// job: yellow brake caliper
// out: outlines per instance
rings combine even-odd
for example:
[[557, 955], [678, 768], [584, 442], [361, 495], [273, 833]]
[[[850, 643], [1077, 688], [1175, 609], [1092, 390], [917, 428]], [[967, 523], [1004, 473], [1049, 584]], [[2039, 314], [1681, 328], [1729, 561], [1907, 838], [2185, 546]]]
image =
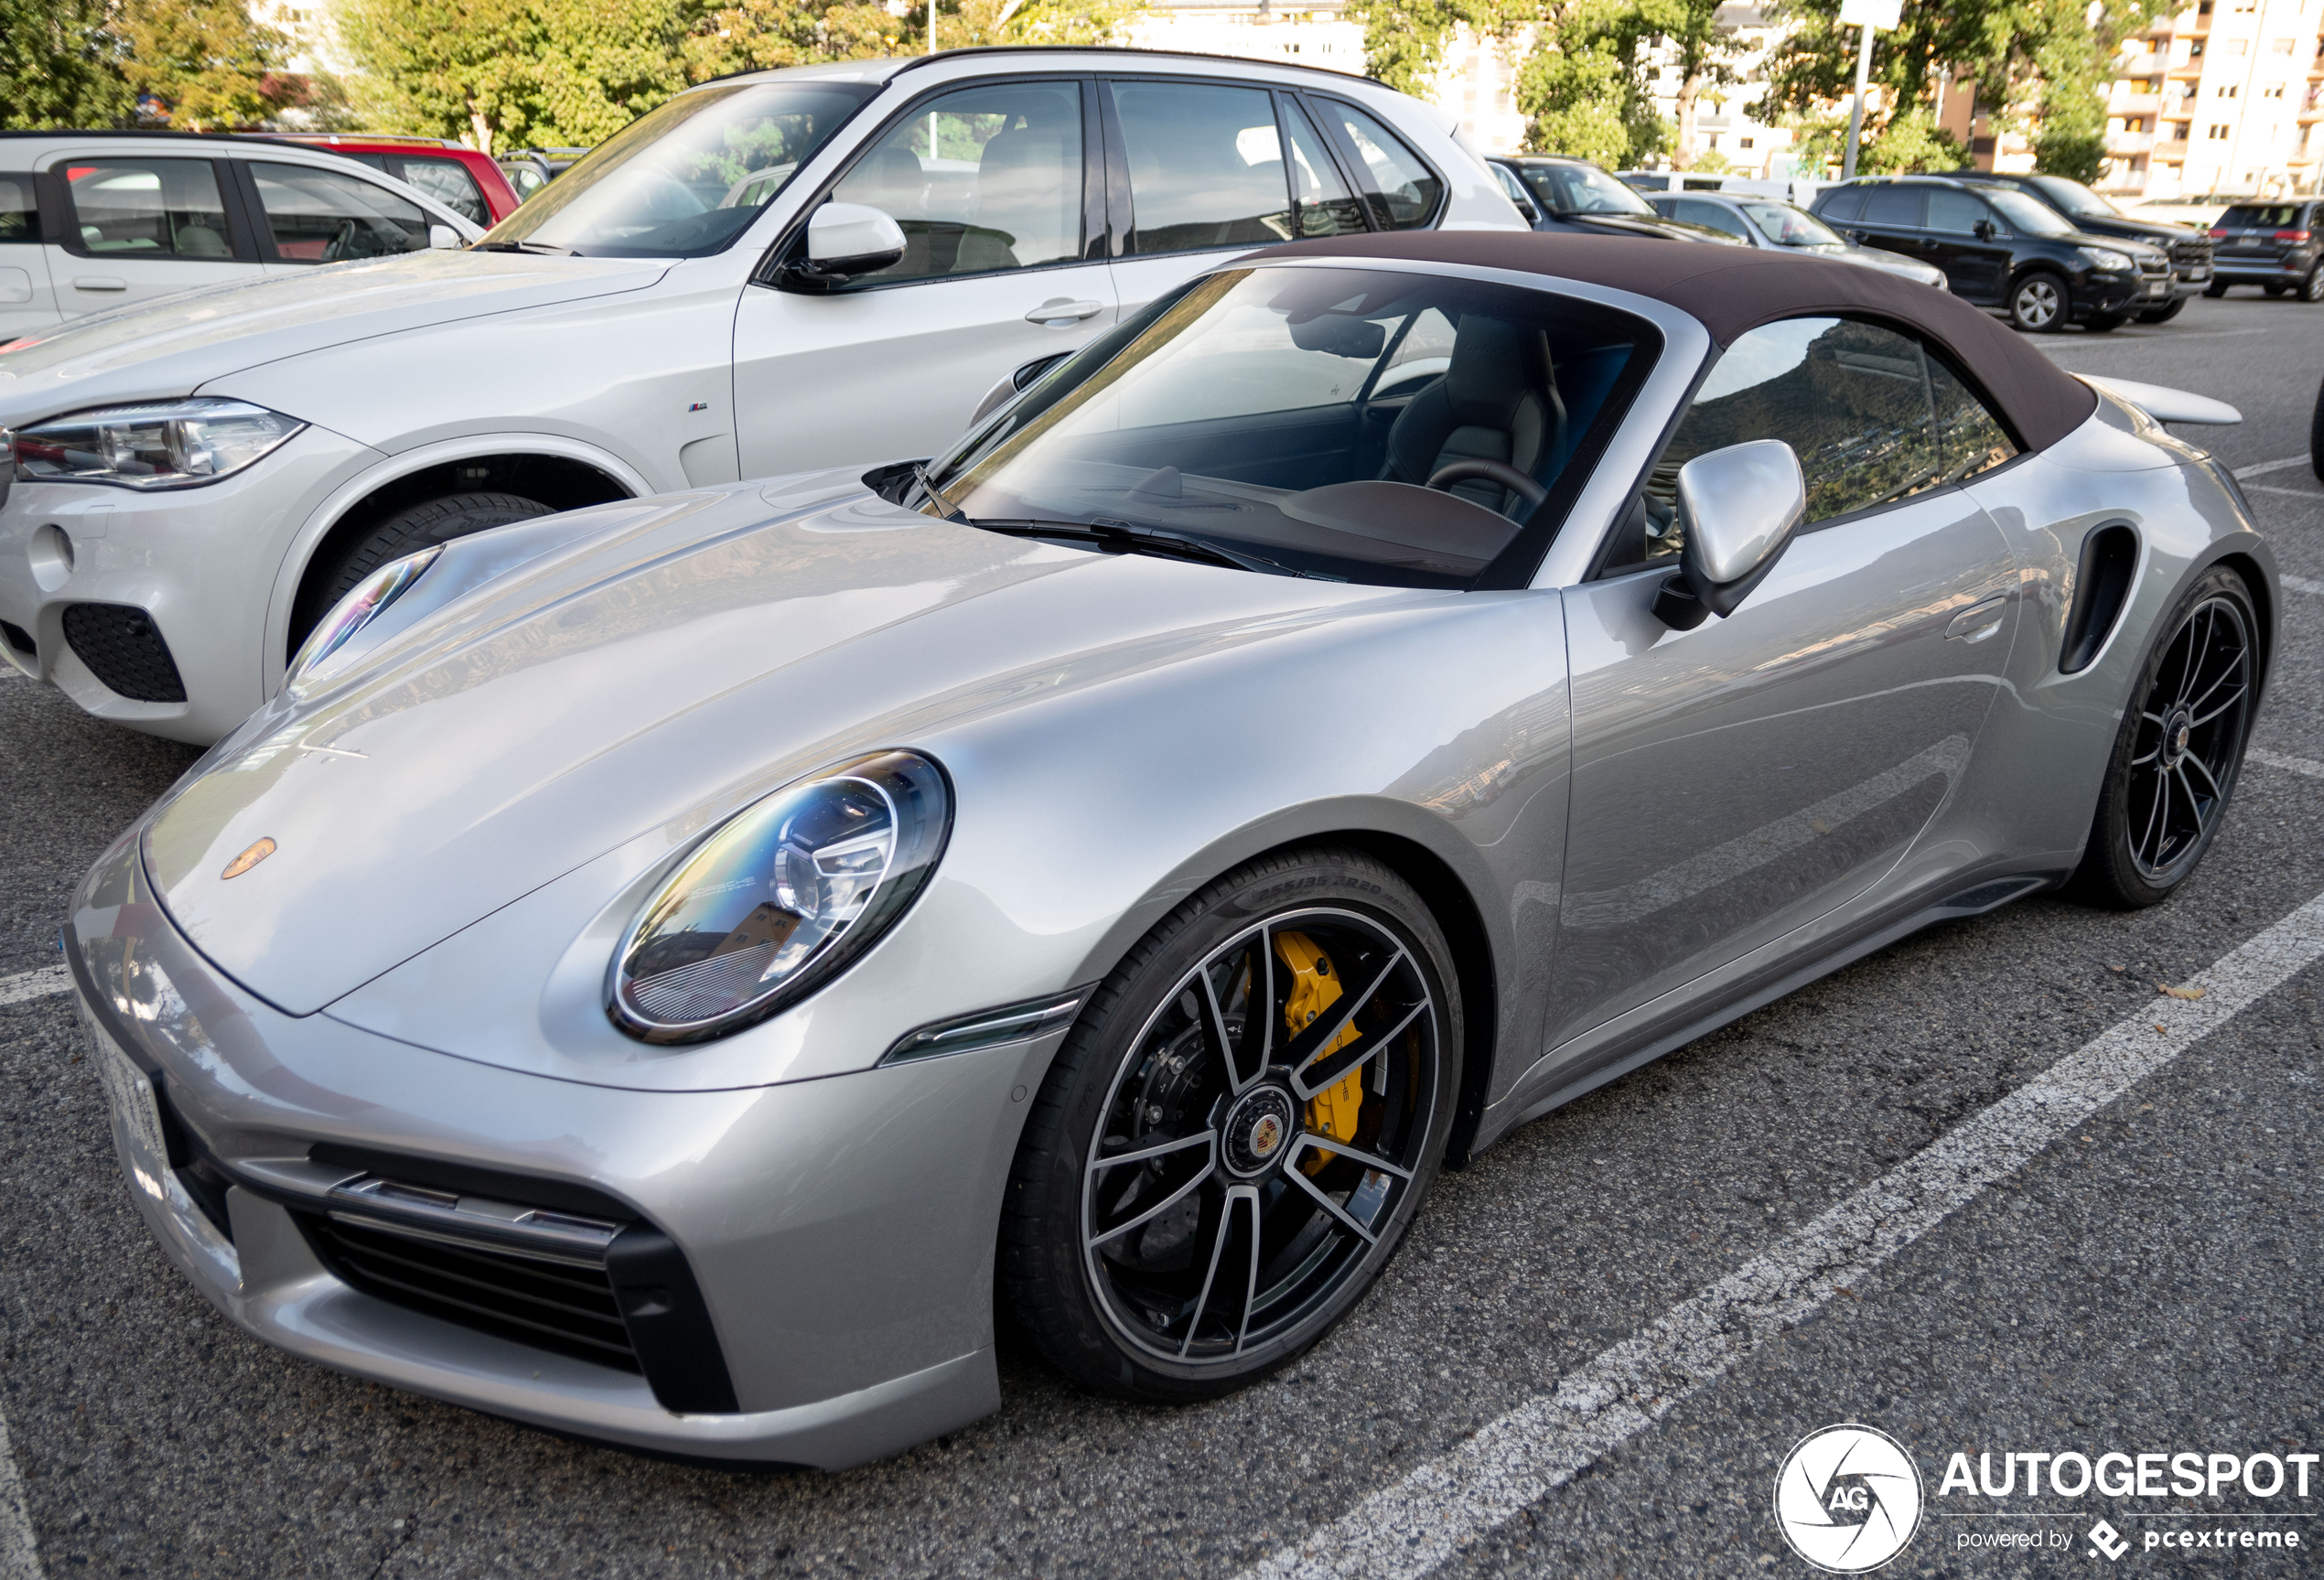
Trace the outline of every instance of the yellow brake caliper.
[[[1343, 990], [1330, 962], [1307, 936], [1299, 932], [1277, 933], [1275, 944], [1276, 955], [1293, 977], [1285, 1009], [1287, 1034], [1295, 1036], [1323, 1014], [1340, 997]], [[1313, 1098], [1307, 1104], [1307, 1125], [1310, 1132], [1350, 1143], [1356, 1134], [1362, 1095], [1362, 1071], [1361, 1067]], [[1316, 1175], [1338, 1155], [1315, 1149], [1300, 1166], [1308, 1176]], [[1361, 1035], [1351, 1023], [1325, 1048], [1326, 1055], [1339, 1051]]]

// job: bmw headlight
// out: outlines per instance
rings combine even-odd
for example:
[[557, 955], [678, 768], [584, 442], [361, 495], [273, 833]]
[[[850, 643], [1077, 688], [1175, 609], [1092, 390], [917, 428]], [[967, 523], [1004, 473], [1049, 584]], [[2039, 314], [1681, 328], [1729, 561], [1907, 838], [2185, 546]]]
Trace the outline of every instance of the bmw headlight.
[[909, 907], [941, 854], [951, 822], [948, 788], [937, 765], [910, 752], [886, 751], [826, 769], [775, 792], [737, 814], [699, 844], [651, 897], [619, 944], [608, 982], [608, 1014], [626, 1032], [651, 1044], [704, 1041], [757, 1023], [814, 992], [862, 954]]
[[99, 408], [54, 418], [13, 433], [14, 478], [20, 481], [91, 482], [150, 490], [190, 487], [210, 482], [251, 466], [306, 427], [302, 421], [238, 400], [205, 397], [168, 402]]
[[2119, 273], [2127, 271], [2135, 267], [2133, 259], [2125, 253], [2095, 246], [2082, 246], [2077, 250], [2095, 269], [2106, 273]]
[[311, 672], [381, 615], [415, 584], [442, 554], [442, 543], [382, 565], [341, 599], [307, 637], [292, 661], [285, 678], [285, 689], [294, 691]]

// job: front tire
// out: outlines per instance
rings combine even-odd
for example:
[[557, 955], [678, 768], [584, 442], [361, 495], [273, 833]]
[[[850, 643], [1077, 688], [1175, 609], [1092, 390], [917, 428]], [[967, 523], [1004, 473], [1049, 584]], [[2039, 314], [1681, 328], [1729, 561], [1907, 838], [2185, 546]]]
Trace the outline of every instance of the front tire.
[[2239, 774], [2259, 681], [2259, 623], [2248, 588], [2236, 572], [2217, 566], [2199, 579], [2176, 607], [2143, 668], [2112, 754], [2100, 803], [2074, 885], [2090, 899], [2119, 909], [2159, 904], [2193, 875], [2222, 822]]
[[2184, 296], [2179, 296], [2166, 307], [2140, 313], [2139, 321], [2146, 324], [2157, 324], [2171, 321], [2182, 311], [2188, 298]]
[[1092, 997], [1045, 1079], [1013, 1166], [998, 1246], [999, 1292], [1021, 1330], [1067, 1376], [1100, 1392], [1152, 1403], [1196, 1402], [1238, 1390], [1296, 1359], [1354, 1306], [1394, 1253], [1441, 1162], [1459, 1093], [1463, 1026], [1449, 945], [1423, 901], [1392, 869], [1353, 850], [1325, 847], [1260, 859], [1220, 878], [1180, 906], [1134, 948]]
[[2206, 285], [2203, 291], [2204, 296], [2209, 299], [2217, 299], [2224, 296], [2229, 287], [2226, 283], [2215, 279]]
[[552, 506], [524, 497], [493, 491], [455, 494], [409, 506], [380, 521], [340, 553], [337, 560], [320, 575], [309, 577], [295, 617], [289, 649], [295, 653], [307, 634], [344, 596], [375, 570], [393, 560], [459, 537], [551, 513]]
[[2025, 275], [2012, 287], [2008, 300], [2009, 314], [2013, 326], [2026, 333], [2047, 333], [2060, 331], [2070, 319], [2071, 306], [2071, 289], [2063, 277], [2046, 270], [2035, 270]]

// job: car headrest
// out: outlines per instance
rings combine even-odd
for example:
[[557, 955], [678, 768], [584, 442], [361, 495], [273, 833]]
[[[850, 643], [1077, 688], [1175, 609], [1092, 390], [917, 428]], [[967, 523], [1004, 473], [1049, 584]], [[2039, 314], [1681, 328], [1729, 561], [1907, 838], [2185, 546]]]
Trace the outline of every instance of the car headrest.
[[1505, 427], [1526, 395], [1544, 396], [1550, 387], [1552, 366], [1545, 336], [1541, 329], [1470, 313], [1459, 320], [1444, 388], [1457, 423]]

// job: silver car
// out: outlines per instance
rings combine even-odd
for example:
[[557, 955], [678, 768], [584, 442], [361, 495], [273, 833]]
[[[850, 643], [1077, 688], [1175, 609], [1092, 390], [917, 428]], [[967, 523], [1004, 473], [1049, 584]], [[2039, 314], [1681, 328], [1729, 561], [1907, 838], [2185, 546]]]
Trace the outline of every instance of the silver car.
[[1808, 211], [1778, 199], [1714, 192], [1653, 195], [1651, 205], [1663, 216], [1716, 229], [1759, 248], [1778, 248], [1806, 255], [1820, 256], [1877, 269], [1942, 290], [1949, 288], [1946, 274], [1938, 267], [1902, 257], [1896, 253], [1855, 245]]
[[328, 1366], [566, 1433], [703, 1457], [840, 1467], [891, 1452], [996, 1408], [995, 1304], [1068, 1375], [1111, 1395], [1166, 1403], [1218, 1396], [1290, 1361], [1355, 1306], [1402, 1241], [1437, 1171], [1549, 1110], [1912, 930], [2070, 883], [2104, 905], [2151, 905], [2187, 881], [2222, 822], [2273, 650], [2274, 563], [2228, 473], [2154, 420], [2234, 415], [2168, 390], [2105, 391], [2071, 378], [1974, 308], [1883, 274], [1756, 253], [1519, 233], [1437, 233], [1306, 242], [1216, 266], [1027, 386], [941, 457], [617, 502], [447, 543], [382, 567], [317, 628], [278, 698], [206, 757], [88, 876], [66, 939], [133, 1197], [172, 1262], [245, 1330]]

